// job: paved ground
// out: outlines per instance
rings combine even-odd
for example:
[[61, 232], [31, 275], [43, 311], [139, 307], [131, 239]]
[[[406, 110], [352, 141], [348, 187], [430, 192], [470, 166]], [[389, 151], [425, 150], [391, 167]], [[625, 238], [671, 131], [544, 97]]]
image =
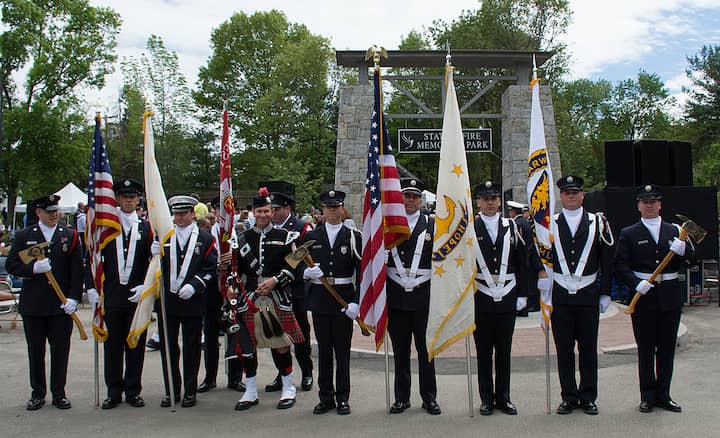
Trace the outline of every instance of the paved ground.
[[[636, 363], [634, 354], [600, 354], [600, 392], [598, 402], [600, 415], [593, 417], [577, 412], [567, 416], [547, 415], [542, 337], [535, 317], [519, 320], [514, 343], [512, 397], [521, 412], [516, 418], [497, 413], [489, 418], [476, 415], [480, 403], [474, 379], [474, 418], [468, 414], [468, 395], [463, 342], [453, 348], [437, 362], [439, 394], [443, 414], [436, 417], [425, 414], [419, 407], [421, 402], [416, 393], [412, 398], [413, 408], [401, 415], [385, 415], [384, 356], [357, 352], [352, 361], [352, 416], [342, 417], [331, 412], [321, 417], [310, 413], [317, 400], [316, 388], [310, 392], [299, 392], [296, 406], [286, 412], [275, 409], [279, 395], [260, 393], [260, 405], [246, 412], [234, 412], [233, 407], [240, 394], [226, 389], [217, 389], [201, 396], [197, 407], [171, 412], [158, 406], [162, 396], [159, 353], [146, 353], [143, 394], [148, 406], [139, 409], [124, 405], [112, 411], [102, 411], [94, 408], [92, 342], [81, 342], [74, 333], [67, 390], [74, 407], [67, 412], [49, 406], [33, 413], [23, 409], [29, 393], [26, 348], [21, 327], [10, 331], [8, 322], [0, 320], [0, 379], [4, 388], [0, 393], [0, 436], [44, 436], [61, 433], [67, 436], [229, 436], [247, 433], [257, 436], [367, 436], [380, 434], [390, 436], [516, 436], [631, 437], [639, 436], [696, 437], [718, 436], [716, 420], [720, 405], [717, 387], [720, 382], [720, 334], [717, 330], [720, 308], [714, 306], [685, 309], [682, 322], [687, 328], [684, 345], [677, 352], [672, 396], [684, 406], [682, 415], [659, 411], [643, 415], [636, 410], [639, 401]], [[600, 323], [600, 350], [632, 343], [632, 336], [628, 318], [620, 312], [611, 312]], [[274, 374], [269, 353], [261, 352], [258, 380], [263, 384], [271, 380]], [[551, 391], [553, 412], [560, 399], [554, 356], [551, 361]], [[359, 337], [353, 344], [357, 350], [372, 350], [371, 340]], [[83, 321], [90, 320], [89, 309], [83, 309], [81, 313]]]

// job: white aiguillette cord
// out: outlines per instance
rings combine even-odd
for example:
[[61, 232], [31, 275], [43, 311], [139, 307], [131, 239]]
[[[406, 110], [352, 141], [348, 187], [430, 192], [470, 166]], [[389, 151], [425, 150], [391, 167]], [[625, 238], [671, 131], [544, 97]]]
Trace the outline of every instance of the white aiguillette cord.
[[186, 255], [179, 273], [177, 271], [177, 230], [172, 236], [170, 240], [170, 267], [171, 271], [170, 276], [170, 293], [177, 293], [184, 281], [188, 271], [192, 257], [192, 254], [188, 255], [187, 251], [192, 250], [196, 244], [199, 232], [196, 224], [193, 224], [189, 240], [185, 248]]
[[124, 250], [124, 237], [122, 231], [116, 238], [116, 249], [118, 270], [119, 280], [122, 285], [127, 285], [132, 271], [137, 243], [137, 238], [139, 226], [139, 221], [137, 220], [132, 223], [129, 239], [128, 257], [125, 259]]

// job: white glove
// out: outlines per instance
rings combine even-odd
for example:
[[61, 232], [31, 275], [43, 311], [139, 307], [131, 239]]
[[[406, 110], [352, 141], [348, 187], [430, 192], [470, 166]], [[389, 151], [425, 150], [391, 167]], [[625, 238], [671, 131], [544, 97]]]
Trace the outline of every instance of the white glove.
[[639, 294], [645, 295], [654, 285], [645, 280], [641, 280], [638, 284], [635, 289]]
[[33, 268], [33, 273], [36, 274], [41, 274], [46, 273], [51, 271], [52, 267], [51, 268], [51, 263], [49, 259], [45, 258], [46, 259], [39, 260], [34, 263]]
[[611, 302], [611, 297], [607, 295], [601, 295], [599, 298], [599, 307], [600, 313], [605, 313], [609, 306]]
[[670, 251], [671, 251], [680, 256], [684, 256], [686, 249], [686, 242], [675, 237], [672, 242], [670, 246]]
[[151, 255], [154, 256], [159, 255], [161, 252], [161, 245], [159, 241], [153, 240], [152, 244], [151, 245]]
[[346, 309], [345, 310], [345, 315], [352, 320], [355, 320], [359, 314], [359, 305], [356, 303], [349, 303]]
[[97, 289], [91, 288], [87, 290], [87, 295], [88, 301], [94, 309], [97, 305], [99, 301], [99, 295], [96, 290]]
[[319, 266], [319, 262], [310, 267], [306, 268], [303, 273], [303, 278], [306, 280], [316, 280], [324, 276], [323, 272]]
[[66, 298], [66, 303], [61, 305], [60, 307], [66, 314], [70, 315], [74, 313], [77, 309], [78, 301], [74, 299], [70, 298]]
[[527, 306], [527, 297], [517, 297], [516, 306], [516, 310], [519, 311], [523, 309]]
[[195, 290], [193, 286], [189, 284], [184, 284], [186, 285], [182, 286], [178, 293], [178, 297], [183, 300], [187, 300], [191, 298], [195, 293]]
[[549, 278], [538, 278], [537, 283], [537, 287], [541, 293], [541, 294], [545, 294], [550, 292], [552, 285], [553, 281]]
[[133, 295], [128, 298], [128, 301], [135, 303], [139, 302], [139, 300], [145, 288], [144, 285], [141, 284], [130, 289], [133, 294]]

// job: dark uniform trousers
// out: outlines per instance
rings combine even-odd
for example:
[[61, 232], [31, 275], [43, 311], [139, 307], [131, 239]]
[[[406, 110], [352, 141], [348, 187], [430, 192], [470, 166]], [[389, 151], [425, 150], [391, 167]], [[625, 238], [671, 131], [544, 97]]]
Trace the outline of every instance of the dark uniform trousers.
[[[201, 351], [202, 322], [206, 311], [206, 288], [216, 282], [217, 256], [213, 236], [204, 231], [199, 231], [195, 247], [191, 248], [189, 242], [184, 250], [177, 244], [176, 250], [178, 271], [182, 265], [185, 257], [192, 257], [184, 282], [193, 286], [195, 293], [187, 300], [181, 299], [177, 293], [170, 292], [170, 265], [171, 249], [166, 247], [163, 262], [164, 291], [166, 300], [167, 338], [163, 328], [162, 313], [158, 310], [159, 319], [158, 323], [161, 343], [165, 343], [166, 338], [169, 345], [172, 377], [175, 397], [179, 396], [182, 382], [184, 382], [185, 395], [195, 395], [197, 391]], [[178, 342], [182, 325], [183, 375], [181, 380], [179, 365], [180, 348]], [[162, 366], [166, 394], [170, 394], [166, 367]], [[165, 349], [161, 347], [161, 355], [165, 364]], [[159, 299], [155, 305], [159, 305]]]
[[[408, 281], [397, 275], [389, 274], [387, 282], [388, 330], [392, 344], [395, 374], [394, 382], [395, 400], [399, 402], [409, 402], [411, 390], [411, 344], [414, 337], [418, 360], [420, 394], [424, 403], [435, 402], [437, 394], [434, 361], [428, 361], [426, 341], [426, 331], [428, 319], [430, 290], [429, 279], [407, 291], [397, 281]], [[416, 250], [420, 250], [418, 255], [417, 264], [418, 269], [431, 270], [432, 240], [435, 222], [428, 215], [420, 214], [409, 238], [397, 247], [388, 258], [388, 269], [397, 271], [397, 267], [404, 271], [413, 266]], [[418, 249], [419, 239], [423, 240]], [[396, 266], [398, 261], [403, 266]]]
[[[613, 247], [605, 242], [613, 242], [609, 227], [602, 217], [594, 216], [594, 240], [588, 254], [582, 275], [598, 274], [598, 279], [591, 284], [571, 294], [556, 281], [553, 286], [553, 310], [551, 317], [553, 336], [557, 354], [558, 372], [563, 400], [570, 403], [582, 403], [595, 402], [597, 398], [598, 366], [597, 351], [599, 324], [599, 295], [610, 295], [612, 269]], [[558, 234], [556, 238], [561, 242], [569, 273], [575, 272], [590, 234], [590, 213], [583, 211], [582, 218], [573, 236], [563, 213], [556, 218]], [[579, 375], [581, 384], [577, 384], [575, 369], [575, 346], [577, 342]], [[563, 275], [558, 262], [554, 266], [556, 276]], [[554, 260], [558, 260], [557, 245], [554, 245]], [[598, 220], [603, 220], [603, 227], [599, 226]]]
[[[632, 316], [633, 331], [638, 349], [638, 366], [641, 400], [650, 403], [664, 403], [671, 399], [670, 392], [677, 332], [681, 316], [682, 294], [677, 278], [655, 283], [653, 288], [639, 300]], [[662, 221], [657, 244], [641, 221], [620, 231], [615, 258], [615, 268], [621, 280], [633, 291], [641, 280], [632, 272], [651, 273], [669, 251], [670, 244], [674, 237], [679, 237], [679, 232], [674, 225]], [[677, 273], [681, 266], [688, 266], [695, 261], [695, 253], [692, 244], [687, 242], [684, 256], [675, 256], [666, 267], [664, 273]]]
[[[6, 268], [10, 274], [24, 278], [22, 291], [20, 296], [19, 311], [23, 319], [23, 324], [28, 350], [30, 384], [32, 389], [32, 398], [45, 398], [47, 389], [45, 366], [46, 342], [50, 347], [51, 366], [50, 389], [54, 400], [66, 397], [65, 388], [73, 324], [72, 320], [60, 307], [61, 303], [44, 274], [33, 274], [33, 263], [24, 264], [19, 256], [19, 252], [36, 244], [43, 243], [45, 239], [38, 225], [34, 225], [18, 232], [6, 260]], [[66, 297], [80, 301], [82, 294], [82, 257], [77, 232], [62, 225], [58, 224], [49, 244], [45, 251], [45, 256], [51, 260], [52, 272]]]
[[[341, 312], [340, 306], [322, 285], [311, 283], [308, 290], [307, 304], [312, 313], [313, 326], [318, 346], [318, 381], [320, 402], [330, 402], [334, 399], [338, 402], [348, 402], [350, 392], [350, 355], [353, 327], [353, 322]], [[361, 253], [362, 238], [359, 232], [343, 226], [338, 233], [334, 245], [330, 247], [328, 235], [325, 226], [320, 226], [304, 236], [304, 241], [314, 240], [316, 242], [310, 249], [311, 257], [319, 264], [325, 276], [331, 278], [347, 278], [359, 275], [360, 261], [356, 255]], [[358, 302], [358, 292], [355, 284], [335, 284], [335, 289], [347, 303]], [[333, 385], [333, 374], [335, 374], [335, 385]], [[356, 248], [351, 247], [354, 242]]]
[[[516, 285], [498, 302], [478, 289], [475, 295], [475, 320], [476, 328], [473, 334], [477, 352], [479, 390], [482, 402], [502, 406], [510, 401], [511, 350], [516, 317], [516, 307], [517, 297], [527, 295], [528, 249], [518, 237], [519, 233], [514, 226], [514, 222], [508, 221], [507, 227], [499, 217], [498, 233], [495, 242], [492, 241], [482, 219], [478, 217], [475, 221], [475, 229], [479, 246], [491, 275], [498, 275], [501, 265], [505, 233], [511, 233], [507, 272], [516, 274]], [[493, 354], [495, 369], [495, 381], [493, 386]]]
[[[143, 284], [151, 256], [150, 249], [153, 237], [149, 223], [142, 219], [138, 223], [138, 233], [136, 237], [132, 268], [126, 285], [121, 285], [118, 271], [117, 240], [110, 241], [103, 251], [105, 279], [104, 284], [104, 319], [109, 338], [103, 344], [104, 354], [104, 375], [109, 398], [115, 401], [121, 402], [123, 391], [127, 399], [140, 395], [142, 388], [141, 379], [144, 362], [144, 354], [146, 338], [145, 332], [140, 336], [136, 348], [130, 348], [127, 344], [127, 338], [137, 305], [127, 300], [133, 293], [130, 289], [135, 286]], [[122, 230], [124, 257], [128, 258], [131, 245], [130, 234]], [[93, 280], [88, 268], [85, 279], [87, 285], [93, 285]]]
[[[204, 382], [211, 383], [216, 383], [220, 353], [220, 346], [219, 339], [220, 333], [219, 316], [222, 305], [223, 298], [219, 291], [216, 282], [208, 285], [207, 292], [207, 300], [206, 311], [203, 322], [203, 330], [205, 338], [204, 360], [205, 374]], [[227, 361], [228, 367], [228, 383], [236, 382], [242, 380], [242, 361], [239, 359], [232, 359]]]

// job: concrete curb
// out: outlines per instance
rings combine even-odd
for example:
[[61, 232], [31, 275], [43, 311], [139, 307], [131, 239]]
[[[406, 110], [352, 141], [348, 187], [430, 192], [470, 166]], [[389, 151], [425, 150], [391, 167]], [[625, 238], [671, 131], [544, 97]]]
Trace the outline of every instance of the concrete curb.
[[[637, 343], [631, 343], [622, 345], [604, 348], [601, 348], [602, 353], [607, 354], [637, 354]], [[688, 339], [688, 329], [686, 325], [681, 322], [678, 328], [677, 341], [677, 346], [683, 346], [687, 345]], [[617, 302], [612, 303], [620, 310], [624, 312], [627, 306]]]

